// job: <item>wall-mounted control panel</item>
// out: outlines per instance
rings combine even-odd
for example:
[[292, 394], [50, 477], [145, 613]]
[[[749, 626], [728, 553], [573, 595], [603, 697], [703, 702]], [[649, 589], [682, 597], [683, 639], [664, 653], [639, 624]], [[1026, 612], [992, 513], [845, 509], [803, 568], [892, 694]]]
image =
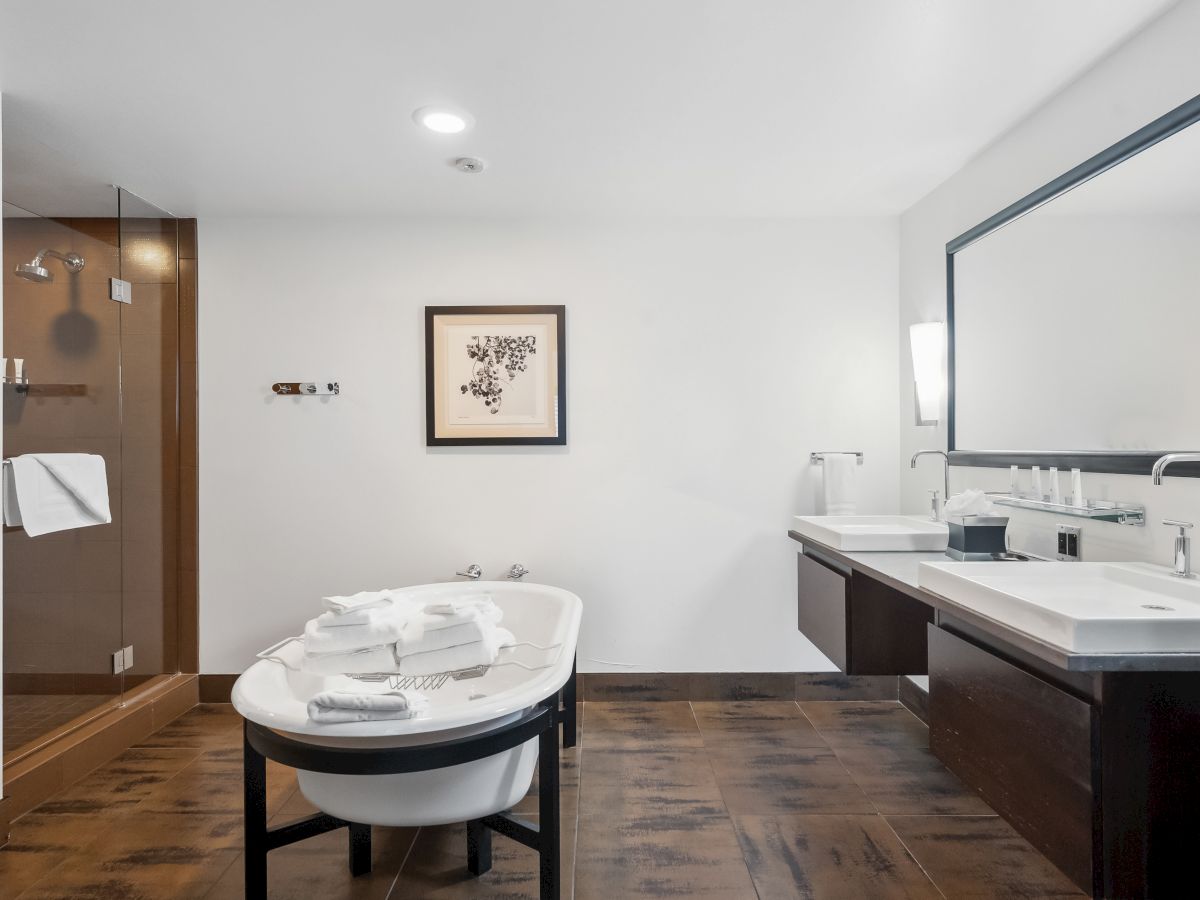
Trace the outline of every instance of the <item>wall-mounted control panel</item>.
[[1064, 561], [1080, 561], [1081, 527], [1060, 524], [1057, 528], [1057, 559]]
[[121, 303], [132, 304], [132, 285], [130, 282], [115, 278], [110, 278], [110, 299]]

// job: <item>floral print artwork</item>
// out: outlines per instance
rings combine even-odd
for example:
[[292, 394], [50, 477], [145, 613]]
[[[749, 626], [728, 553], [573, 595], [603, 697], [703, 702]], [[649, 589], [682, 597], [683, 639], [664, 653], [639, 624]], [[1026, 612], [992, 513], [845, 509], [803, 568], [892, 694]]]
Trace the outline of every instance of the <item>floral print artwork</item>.
[[519, 373], [527, 370], [527, 357], [536, 353], [536, 337], [532, 336], [472, 336], [470, 341], [465, 345], [467, 357], [473, 361], [471, 378], [467, 384], [460, 385], [461, 394], [469, 394], [480, 400], [492, 415], [498, 414], [502, 405], [504, 388], [513, 382]]

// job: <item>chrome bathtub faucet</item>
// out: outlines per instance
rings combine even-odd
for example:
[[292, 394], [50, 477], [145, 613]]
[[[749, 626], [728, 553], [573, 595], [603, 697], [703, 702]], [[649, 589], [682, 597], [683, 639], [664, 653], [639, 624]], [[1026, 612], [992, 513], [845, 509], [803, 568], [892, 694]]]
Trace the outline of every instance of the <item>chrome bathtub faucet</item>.
[[520, 563], [514, 563], [509, 570], [507, 577], [511, 580], [519, 580], [524, 576], [529, 573], [530, 570]]
[[474, 580], [480, 579], [482, 575], [482, 568], [477, 564], [470, 564], [465, 571], [456, 572], [456, 575]]

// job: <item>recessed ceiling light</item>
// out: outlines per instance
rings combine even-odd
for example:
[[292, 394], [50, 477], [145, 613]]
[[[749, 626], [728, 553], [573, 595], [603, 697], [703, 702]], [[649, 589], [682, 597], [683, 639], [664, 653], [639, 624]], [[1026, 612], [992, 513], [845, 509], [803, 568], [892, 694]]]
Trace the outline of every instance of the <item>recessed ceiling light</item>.
[[423, 107], [414, 111], [413, 118], [416, 123], [434, 132], [441, 134], [457, 134], [466, 130], [472, 124], [472, 120], [468, 113], [443, 107]]

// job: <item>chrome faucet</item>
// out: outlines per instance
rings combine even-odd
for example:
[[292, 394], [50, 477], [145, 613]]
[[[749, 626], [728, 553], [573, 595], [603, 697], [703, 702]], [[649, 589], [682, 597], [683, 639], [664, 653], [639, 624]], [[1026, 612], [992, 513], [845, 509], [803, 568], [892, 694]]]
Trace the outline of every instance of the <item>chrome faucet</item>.
[[511, 567], [507, 576], [510, 580], [519, 580], [524, 576], [529, 573], [530, 570], [520, 563], [514, 563]]
[[1180, 462], [1200, 462], [1200, 452], [1181, 452], [1169, 453], [1159, 458], [1154, 464], [1152, 470], [1152, 481], [1154, 485], [1161, 485], [1163, 473], [1166, 468], [1173, 463]]
[[935, 508], [930, 517], [937, 522], [944, 519], [943, 511], [945, 502], [949, 497], [949, 458], [946, 452], [938, 450], [924, 450], [915, 452], [910, 461], [910, 468], [915, 469], [918, 459], [925, 455], [938, 455], [943, 458], [944, 470], [944, 490], [942, 502], [942, 511], [936, 508], [936, 498], [933, 500]]
[[1162, 524], [1179, 528], [1179, 532], [1175, 539], [1174, 547], [1173, 574], [1180, 577], [1187, 578], [1192, 577], [1191, 566], [1191, 539], [1186, 530], [1193, 528], [1193, 523], [1184, 522], [1175, 520], [1165, 519]]
[[481, 567], [477, 564], [470, 564], [465, 571], [456, 572], [456, 575], [474, 580], [478, 580], [482, 575]]

